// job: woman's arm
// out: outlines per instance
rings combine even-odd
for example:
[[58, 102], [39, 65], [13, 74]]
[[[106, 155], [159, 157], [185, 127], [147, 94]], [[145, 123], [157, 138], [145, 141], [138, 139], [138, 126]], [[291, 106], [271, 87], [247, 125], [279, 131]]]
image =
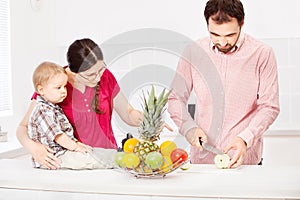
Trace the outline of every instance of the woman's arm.
[[134, 109], [130, 104], [126, 98], [121, 91], [115, 96], [114, 101], [114, 108], [123, 121], [129, 125], [134, 126], [139, 126], [143, 119], [143, 113], [140, 111]]
[[29, 136], [28, 133], [28, 123], [30, 115], [36, 104], [36, 100], [32, 100], [27, 112], [21, 121], [17, 129], [16, 134], [17, 137], [19, 141], [29, 152], [33, 157], [35, 161], [36, 161], [41, 164], [44, 168], [51, 169], [56, 169], [60, 167], [59, 162], [60, 164], [60, 160], [52, 154], [54, 153], [51, 149], [44, 145], [33, 141]]
[[[133, 108], [128, 101], [121, 91], [115, 96], [114, 101], [114, 108], [124, 122], [125, 122], [129, 125], [134, 126], [138, 126], [142, 123], [143, 119], [143, 113], [140, 111]], [[166, 128], [170, 131], [172, 132], [173, 130], [169, 125], [165, 123], [164, 126]]]

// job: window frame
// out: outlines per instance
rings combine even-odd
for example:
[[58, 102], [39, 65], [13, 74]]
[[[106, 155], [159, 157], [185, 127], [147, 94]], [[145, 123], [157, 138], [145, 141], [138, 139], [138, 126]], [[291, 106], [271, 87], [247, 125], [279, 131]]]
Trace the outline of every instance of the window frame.
[[11, 46], [10, 39], [11, 41], [10, 28], [10, 7], [9, 0], [0, 0], [0, 14], [1, 12], [0, 19], [0, 60], [1, 58], [0, 67], [0, 103], [0, 117], [9, 116], [13, 114], [12, 99], [12, 92], [11, 69]]

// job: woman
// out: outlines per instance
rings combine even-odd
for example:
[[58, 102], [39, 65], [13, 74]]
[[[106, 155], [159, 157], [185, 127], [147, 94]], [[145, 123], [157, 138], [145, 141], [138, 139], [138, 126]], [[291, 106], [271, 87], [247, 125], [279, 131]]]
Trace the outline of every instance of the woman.
[[[113, 132], [111, 123], [112, 111], [114, 108], [123, 121], [132, 126], [138, 126], [143, 117], [142, 113], [133, 108], [122, 93], [118, 84], [112, 73], [107, 69], [103, 60], [103, 55], [101, 50], [96, 43], [89, 39], [76, 40], [70, 46], [67, 53], [68, 66], [66, 70], [68, 77], [67, 90], [68, 94], [65, 100], [59, 104], [68, 118], [74, 129], [74, 134], [79, 141], [93, 147], [100, 147], [110, 149], [117, 149], [117, 144]], [[26, 114], [20, 123], [17, 132], [17, 137], [22, 145], [28, 150], [36, 161], [40, 163], [44, 168], [51, 169], [56, 169], [60, 167], [60, 160], [53, 154], [54, 152], [46, 146], [35, 142], [28, 137], [28, 123], [29, 117], [36, 103], [37, 94], [35, 93], [32, 98], [32, 101]]]

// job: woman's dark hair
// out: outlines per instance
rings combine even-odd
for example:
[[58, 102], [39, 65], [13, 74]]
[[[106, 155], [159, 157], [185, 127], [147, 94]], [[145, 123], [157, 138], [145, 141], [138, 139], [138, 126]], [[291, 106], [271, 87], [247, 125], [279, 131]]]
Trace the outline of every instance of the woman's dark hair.
[[67, 59], [70, 70], [75, 73], [82, 72], [87, 70], [94, 66], [98, 60], [103, 60], [103, 54], [100, 48], [95, 42], [90, 39], [79, 39], [81, 40], [77, 40], [70, 45], [67, 52]]
[[218, 24], [226, 23], [231, 21], [231, 18], [236, 18], [240, 26], [241, 25], [242, 25], [244, 20], [244, 16], [245, 16], [243, 5], [240, 1], [241, 0], [209, 0], [206, 4], [205, 10], [204, 11], [204, 15], [208, 26], [208, 24], [209, 18], [212, 17], [212, 20], [216, 22]]
[[[82, 40], [77, 40], [71, 44], [68, 50], [67, 54], [67, 58], [70, 70], [75, 73], [86, 71], [96, 64], [98, 60], [103, 60], [103, 54], [100, 48], [95, 42], [90, 39], [80, 39]], [[99, 109], [100, 102], [99, 95], [100, 86], [100, 82], [98, 82], [94, 89], [95, 89], [95, 94], [91, 103], [91, 107], [97, 114], [101, 114], [105, 112]]]

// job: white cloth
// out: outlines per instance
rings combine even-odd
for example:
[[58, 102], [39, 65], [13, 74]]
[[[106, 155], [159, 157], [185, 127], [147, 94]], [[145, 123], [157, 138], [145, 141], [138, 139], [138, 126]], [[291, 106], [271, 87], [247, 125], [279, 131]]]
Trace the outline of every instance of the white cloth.
[[67, 151], [62, 155], [58, 157], [61, 159], [61, 168], [64, 169], [74, 169], [78, 170], [83, 169], [108, 169], [115, 168], [116, 166], [114, 160], [115, 153], [118, 152], [114, 149], [94, 148], [93, 149], [89, 149], [88, 153], [84, 154], [80, 152], [68, 151]]

